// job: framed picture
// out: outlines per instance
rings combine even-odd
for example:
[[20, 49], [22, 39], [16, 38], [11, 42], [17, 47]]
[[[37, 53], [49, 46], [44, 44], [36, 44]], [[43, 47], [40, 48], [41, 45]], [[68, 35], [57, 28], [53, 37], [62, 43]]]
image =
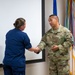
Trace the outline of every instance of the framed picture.
[[[30, 39], [32, 46], [35, 47], [40, 43], [41, 39], [45, 32], [45, 1], [43, 0], [17, 0], [19, 1], [11, 0], [13, 1], [8, 0], [4, 1], [6, 0], [2, 0], [0, 3], [0, 12], [1, 10], [0, 15], [0, 27], [1, 25], [0, 30], [1, 34], [0, 35], [0, 66], [2, 66], [2, 62], [4, 57], [5, 49], [5, 38], [6, 40], [5, 36], [8, 31], [14, 28], [13, 24], [16, 19], [20, 17], [24, 18], [25, 20], [26, 18], [26, 29], [22, 32], [26, 32], [28, 35]], [[33, 52], [31, 52], [27, 50], [24, 51], [26, 51], [25, 54], [26, 58], [26, 62], [27, 64], [29, 63], [33, 63], [45, 61], [45, 50], [42, 51], [38, 54], [37, 54]]]

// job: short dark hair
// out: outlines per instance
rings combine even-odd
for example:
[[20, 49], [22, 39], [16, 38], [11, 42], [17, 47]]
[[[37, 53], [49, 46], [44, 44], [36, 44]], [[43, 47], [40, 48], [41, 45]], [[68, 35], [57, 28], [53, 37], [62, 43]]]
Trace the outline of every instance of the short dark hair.
[[52, 14], [50, 15], [49, 16], [49, 17], [56, 16], [58, 15]]
[[24, 26], [24, 24], [26, 20], [23, 18], [17, 18], [14, 24], [13, 24], [16, 29], [17, 27], [17, 29], [21, 27], [23, 24]]
[[52, 14], [48, 16], [51, 17], [57, 17], [57, 18], [59, 22], [59, 19], [57, 15], [53, 14]]

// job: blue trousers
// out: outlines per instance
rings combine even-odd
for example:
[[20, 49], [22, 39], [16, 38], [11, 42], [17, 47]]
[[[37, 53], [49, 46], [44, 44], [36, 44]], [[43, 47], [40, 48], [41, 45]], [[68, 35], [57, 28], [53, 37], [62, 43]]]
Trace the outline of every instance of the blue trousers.
[[14, 67], [6, 65], [5, 64], [3, 68], [4, 70], [4, 75], [25, 75], [25, 67]]

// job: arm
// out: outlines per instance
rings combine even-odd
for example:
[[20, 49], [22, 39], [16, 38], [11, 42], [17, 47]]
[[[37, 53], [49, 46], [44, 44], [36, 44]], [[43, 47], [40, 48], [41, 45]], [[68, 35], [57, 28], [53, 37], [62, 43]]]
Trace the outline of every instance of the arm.
[[42, 38], [40, 42], [37, 47], [40, 51], [44, 50], [46, 46], [46, 33]]
[[72, 35], [68, 30], [66, 33], [65, 31], [65, 40], [63, 44], [59, 44], [58, 47], [61, 54], [65, 54], [68, 50], [73, 44]]
[[33, 52], [37, 53], [41, 50], [40, 49], [36, 47], [37, 48], [32, 48], [34, 47], [27, 49], [30, 51], [35, 51]]
[[32, 51], [33, 51], [38, 54], [39, 52], [45, 48], [46, 44], [46, 36], [45, 34], [36, 48], [31, 48], [27, 50]]
[[40, 51], [44, 49], [46, 45], [45, 42], [45, 35], [44, 35], [38, 46], [35, 48], [30, 48], [29, 51], [33, 51], [37, 54], [39, 54]]
[[24, 41], [23, 42], [25, 46], [26, 49], [30, 51], [38, 53], [40, 51], [39, 48], [35, 47], [37, 48], [33, 48], [30, 42], [30, 40], [27, 34], [25, 32], [24, 34], [24, 38], [23, 36]]

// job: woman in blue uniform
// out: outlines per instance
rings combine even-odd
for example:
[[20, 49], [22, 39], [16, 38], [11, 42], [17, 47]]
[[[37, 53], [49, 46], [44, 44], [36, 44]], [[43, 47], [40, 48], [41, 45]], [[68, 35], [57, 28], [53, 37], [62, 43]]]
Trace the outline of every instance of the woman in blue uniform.
[[38, 52], [37, 49], [38, 48], [32, 48], [32, 46], [30, 42], [30, 40], [28, 36], [25, 32], [21, 32], [25, 29], [26, 25], [26, 23], [25, 19], [21, 18], [20, 18], [16, 19], [16, 20], [14, 24], [14, 26], [15, 28], [7, 32], [6, 37], [6, 43], [5, 41], [6, 45], [5, 52], [5, 56], [3, 61], [4, 67], [4, 75], [25, 75], [25, 71], [26, 63], [25, 54], [24, 56], [25, 52], [25, 49], [28, 49], [30, 51], [34, 51]]

